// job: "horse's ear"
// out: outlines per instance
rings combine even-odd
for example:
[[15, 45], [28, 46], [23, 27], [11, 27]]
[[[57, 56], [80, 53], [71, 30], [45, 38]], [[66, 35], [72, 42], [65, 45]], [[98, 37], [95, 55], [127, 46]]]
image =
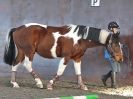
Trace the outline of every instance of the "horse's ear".
[[113, 34], [114, 39], [115, 38], [119, 38], [119, 34], [121, 33], [115, 33], [117, 34]]
[[117, 34], [113, 34], [112, 37], [112, 41], [115, 43], [119, 43], [120, 39], [119, 34], [121, 33], [115, 33]]
[[117, 33], [112, 35], [113, 39], [118, 40], [119, 40], [119, 34], [121, 33]]

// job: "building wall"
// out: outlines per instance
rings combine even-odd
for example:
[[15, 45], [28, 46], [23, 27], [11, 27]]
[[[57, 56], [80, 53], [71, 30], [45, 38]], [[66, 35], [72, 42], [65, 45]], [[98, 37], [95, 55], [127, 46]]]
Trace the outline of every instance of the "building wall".
[[[57, 26], [67, 24], [77, 24], [91, 26], [108, 29], [107, 28], [107, 26], [110, 21], [116, 21], [119, 23], [121, 30], [121, 35], [126, 35], [128, 36], [133, 35], [133, 21], [132, 23], [133, 17], [133, 8], [132, 3], [133, 5], [133, 0], [101, 0], [101, 4], [100, 7], [93, 7], [89, 4], [91, 4], [90, 0], [0, 0], [0, 24], [1, 22], [0, 29], [0, 48], [1, 46], [0, 53], [0, 66], [6, 65], [2, 62], [5, 40], [6, 35], [11, 28], [19, 26], [23, 24], [31, 22], [35, 22], [48, 25], [53, 25]], [[100, 47], [99, 48], [89, 49], [86, 53], [83, 58], [83, 62], [82, 66], [83, 72], [90, 73], [91, 75], [91, 72], [96, 72], [96, 74], [100, 73], [105, 72], [108, 70], [108, 66], [102, 66], [105, 65], [109, 65], [108, 63], [104, 61], [103, 56], [103, 49], [104, 48]], [[50, 60], [44, 59], [36, 55], [33, 65], [37, 70], [37, 71], [41, 71], [42, 74], [53, 75], [56, 73], [57, 67], [59, 60]], [[74, 69], [73, 66], [69, 66], [67, 70], [66, 69], [66, 74], [70, 75], [74, 73]], [[131, 46], [129, 43], [133, 41], [133, 40], [129, 40], [125, 41], [129, 44], [131, 51], [132, 56], [133, 54], [133, 50]], [[43, 72], [47, 70], [52, 72], [48, 73], [50, 74]], [[72, 62], [70, 62], [69, 65], [72, 65]], [[73, 73], [68, 73], [71, 71]], [[56, 66], [54, 65], [57, 64]], [[91, 70], [90, 72], [88, 71]], [[129, 70], [124, 70], [127, 71]]]

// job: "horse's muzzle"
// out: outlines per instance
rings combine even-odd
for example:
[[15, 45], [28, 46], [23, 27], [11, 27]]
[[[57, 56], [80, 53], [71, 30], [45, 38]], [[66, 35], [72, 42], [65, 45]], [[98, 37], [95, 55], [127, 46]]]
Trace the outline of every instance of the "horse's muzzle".
[[115, 55], [115, 60], [120, 63], [121, 62], [123, 62], [123, 55]]
[[123, 59], [121, 59], [118, 61], [119, 63], [123, 62]]

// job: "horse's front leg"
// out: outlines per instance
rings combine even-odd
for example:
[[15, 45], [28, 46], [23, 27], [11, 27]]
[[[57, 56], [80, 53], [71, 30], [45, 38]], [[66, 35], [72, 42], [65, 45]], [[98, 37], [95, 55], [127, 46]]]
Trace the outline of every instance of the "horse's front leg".
[[62, 74], [63, 74], [65, 69], [67, 65], [66, 65], [69, 59], [65, 58], [62, 58], [60, 61], [58, 68], [57, 73], [53, 79], [49, 81], [48, 85], [47, 86], [48, 91], [49, 90], [53, 90], [53, 85], [55, 82], [56, 81], [57, 81]]
[[31, 72], [30, 73], [33, 77], [35, 80], [36, 84], [38, 88], [43, 88], [43, 84], [41, 80], [37, 74], [35, 72], [32, 67], [32, 63], [27, 56], [26, 58], [25, 56], [24, 65], [23, 63], [24, 67], [29, 71], [27, 72]]
[[82, 79], [81, 72], [81, 60], [74, 60], [74, 64], [75, 72], [77, 76], [77, 77], [78, 84], [82, 90], [88, 90], [87, 86], [84, 84]]

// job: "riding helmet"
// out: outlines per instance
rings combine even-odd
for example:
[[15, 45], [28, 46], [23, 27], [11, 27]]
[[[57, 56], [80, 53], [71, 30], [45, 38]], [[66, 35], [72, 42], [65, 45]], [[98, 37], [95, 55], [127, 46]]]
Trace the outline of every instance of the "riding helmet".
[[114, 21], [110, 22], [108, 25], [108, 29], [111, 30], [111, 28], [119, 28], [119, 25]]

